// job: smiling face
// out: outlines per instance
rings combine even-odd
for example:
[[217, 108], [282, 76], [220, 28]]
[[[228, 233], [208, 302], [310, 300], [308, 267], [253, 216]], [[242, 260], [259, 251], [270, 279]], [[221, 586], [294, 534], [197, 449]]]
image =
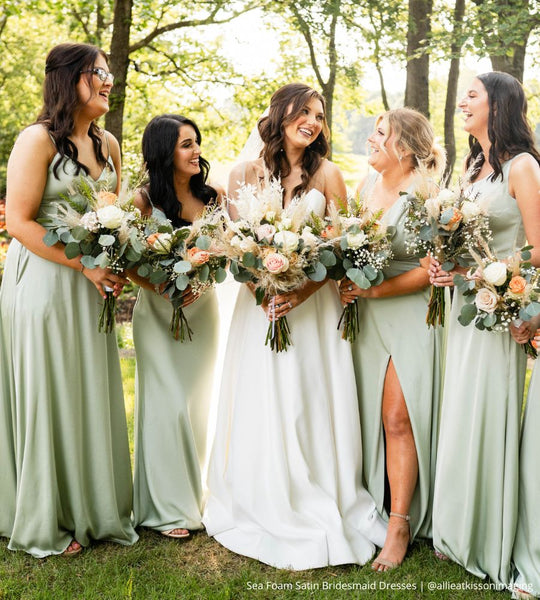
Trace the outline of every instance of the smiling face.
[[104, 56], [98, 55], [93, 66], [86, 69], [81, 74], [76, 87], [79, 100], [81, 104], [81, 110], [85, 111], [91, 119], [96, 119], [109, 111], [109, 95], [112, 87], [112, 83], [109, 77], [102, 81], [97, 74], [92, 73], [92, 69], [102, 69], [104, 72], [109, 73], [109, 69]]
[[374, 131], [368, 139], [368, 150], [369, 148], [368, 164], [379, 172], [381, 172], [399, 163], [398, 149], [395, 144], [395, 137], [394, 133], [390, 133], [390, 128], [388, 122], [383, 118], [378, 121]]
[[195, 129], [190, 125], [186, 124], [179, 127], [179, 133], [174, 152], [174, 169], [179, 173], [184, 174], [190, 177], [199, 173], [201, 169], [200, 168], [199, 160], [201, 153], [200, 147]]
[[487, 132], [489, 115], [489, 100], [487, 91], [482, 82], [477, 78], [475, 78], [467, 91], [466, 96], [459, 102], [459, 107], [462, 111], [464, 118], [464, 129], [470, 134], [477, 138], [477, 139]]
[[[324, 111], [323, 106], [320, 100], [316, 98], [311, 98], [300, 111], [300, 114], [291, 122], [284, 127], [284, 142], [285, 146], [305, 148], [315, 141], [322, 131], [324, 119]], [[287, 114], [291, 114], [292, 106], [290, 106]]]

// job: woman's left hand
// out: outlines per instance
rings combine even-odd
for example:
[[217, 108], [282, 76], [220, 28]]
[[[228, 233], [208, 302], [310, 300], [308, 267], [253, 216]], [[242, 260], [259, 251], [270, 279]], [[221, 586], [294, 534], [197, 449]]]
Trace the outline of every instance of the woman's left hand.
[[340, 298], [343, 305], [353, 303], [358, 297], [365, 298], [373, 298], [377, 297], [377, 286], [372, 286], [366, 290], [359, 287], [347, 278], [340, 281], [339, 288]]
[[311, 294], [306, 294], [304, 289], [301, 288], [285, 294], [279, 294], [271, 298], [268, 304], [268, 315], [270, 320], [272, 320], [272, 316], [276, 319], [286, 316], [289, 312], [304, 302]]

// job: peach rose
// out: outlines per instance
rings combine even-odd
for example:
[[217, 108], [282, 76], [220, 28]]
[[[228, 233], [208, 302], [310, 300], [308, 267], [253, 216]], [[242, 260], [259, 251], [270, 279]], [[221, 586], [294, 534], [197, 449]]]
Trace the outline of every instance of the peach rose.
[[276, 252], [269, 253], [264, 259], [263, 263], [265, 267], [270, 273], [277, 274], [286, 271], [289, 267], [289, 262], [287, 258], [283, 255]]
[[102, 190], [98, 192], [99, 204], [102, 205], [110, 205], [114, 204], [117, 200], [117, 195], [114, 193], [109, 191], [103, 190]]
[[151, 247], [158, 252], [168, 253], [170, 251], [172, 243], [172, 238], [171, 234], [167, 233], [154, 233], [149, 235], [147, 239], [147, 244]]
[[475, 303], [478, 309], [483, 311], [487, 313], [493, 313], [497, 306], [498, 301], [498, 297], [495, 293], [490, 290], [486, 288], [481, 288], [477, 293], [475, 299]]
[[513, 276], [509, 283], [509, 287], [510, 291], [514, 294], [522, 294], [525, 290], [527, 285], [527, 281], [522, 277], [518, 275]]
[[321, 237], [327, 239], [333, 239], [335, 236], [335, 229], [333, 226], [329, 225], [321, 232]]
[[201, 265], [207, 262], [210, 258], [210, 254], [208, 251], [202, 250], [196, 247], [192, 247], [187, 252], [187, 257], [190, 263], [196, 266]]
[[441, 227], [447, 231], [455, 231], [458, 227], [463, 217], [462, 213], [455, 207], [450, 207], [452, 208], [447, 209], [442, 213], [440, 218], [446, 217], [451, 214], [449, 220], [445, 223], [441, 223]]

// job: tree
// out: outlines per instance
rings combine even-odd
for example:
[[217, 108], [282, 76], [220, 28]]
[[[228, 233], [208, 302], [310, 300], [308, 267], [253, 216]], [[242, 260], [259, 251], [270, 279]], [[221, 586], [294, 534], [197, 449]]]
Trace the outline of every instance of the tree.
[[407, 37], [407, 74], [405, 94], [405, 105], [418, 110], [423, 113], [429, 118], [429, 38], [431, 31], [432, 0], [408, 0], [409, 13]]

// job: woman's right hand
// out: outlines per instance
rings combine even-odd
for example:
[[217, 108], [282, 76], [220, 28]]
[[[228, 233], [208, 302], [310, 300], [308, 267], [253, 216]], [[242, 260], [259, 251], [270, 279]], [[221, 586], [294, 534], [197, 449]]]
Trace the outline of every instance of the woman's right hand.
[[453, 278], [457, 271], [455, 270], [448, 272], [443, 270], [439, 262], [434, 257], [430, 255], [429, 258], [429, 265], [428, 270], [430, 283], [436, 287], [448, 287], [454, 285]]
[[116, 298], [120, 294], [123, 288], [130, 281], [122, 274], [115, 274], [108, 268], [93, 267], [92, 269], [84, 267], [81, 273], [94, 284], [99, 293], [104, 298], [108, 297], [105, 288], [107, 287], [113, 289], [113, 294]]

